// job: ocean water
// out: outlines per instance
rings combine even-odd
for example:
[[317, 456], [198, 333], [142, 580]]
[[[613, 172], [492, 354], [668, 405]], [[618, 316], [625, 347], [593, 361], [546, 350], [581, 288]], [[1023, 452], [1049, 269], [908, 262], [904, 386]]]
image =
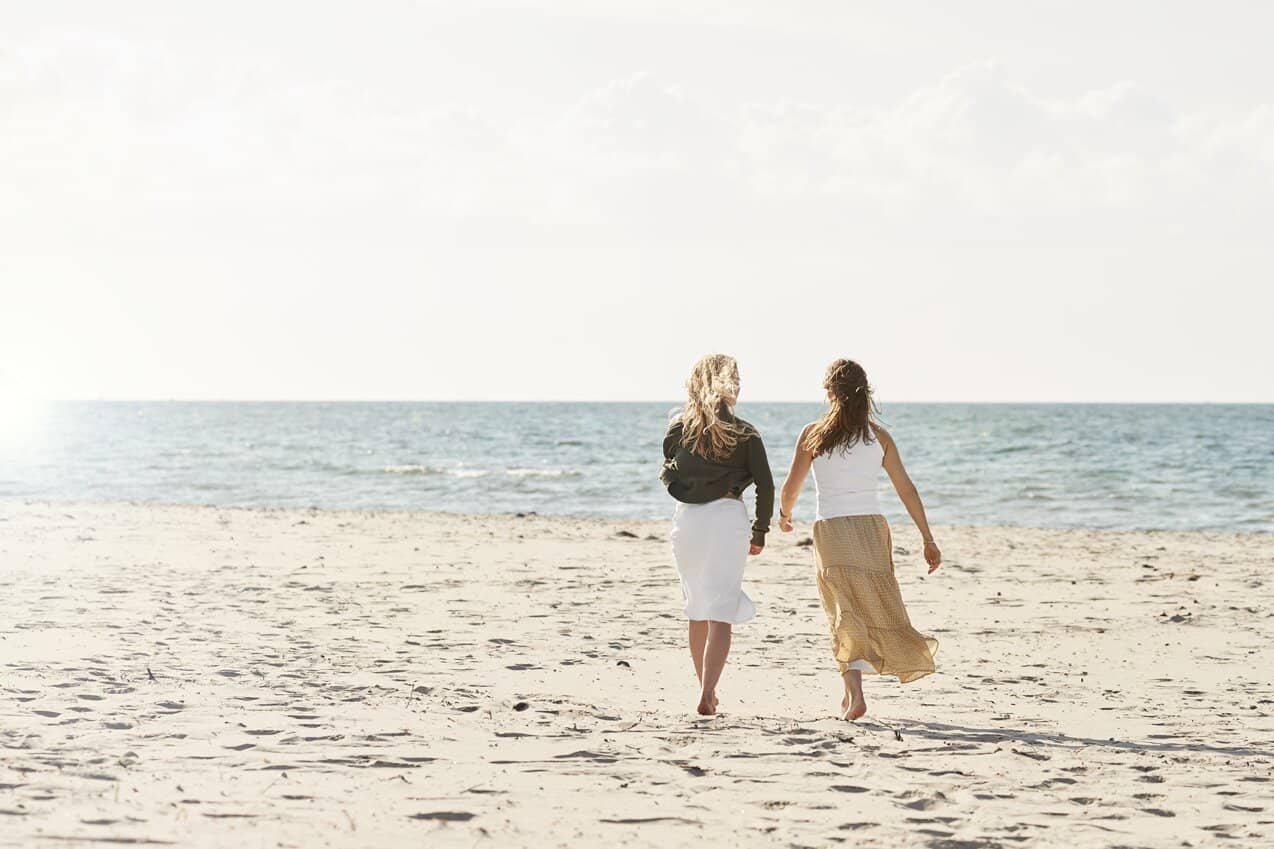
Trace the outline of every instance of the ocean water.
[[[0, 499], [121, 500], [248, 506], [264, 505], [556, 514], [622, 517], [668, 517], [673, 505], [658, 481], [662, 437], [672, 403], [394, 403], [78, 402], [50, 404], [25, 439], [0, 452]], [[1097, 405], [899, 404], [886, 407], [883, 414], [934, 522], [959, 524], [1274, 532], [1274, 405]], [[737, 412], [761, 428], [778, 485], [784, 477], [796, 435], [823, 410], [818, 404], [744, 403]], [[882, 501], [892, 522], [905, 521], [905, 514], [882, 473]], [[813, 517], [812, 482], [808, 482], [796, 512], [799, 519]]]

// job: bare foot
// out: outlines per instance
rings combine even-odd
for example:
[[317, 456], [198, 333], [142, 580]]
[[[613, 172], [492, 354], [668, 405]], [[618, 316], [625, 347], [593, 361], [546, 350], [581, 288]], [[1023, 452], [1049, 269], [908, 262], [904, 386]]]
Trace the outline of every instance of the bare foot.
[[698, 714], [707, 716], [715, 715], [717, 711], [718, 700], [715, 693], [703, 693], [697, 708]]
[[865, 715], [867, 711], [867, 707], [865, 698], [860, 698], [852, 701], [845, 707], [845, 711], [842, 715], [842, 719], [849, 721], [853, 721]]

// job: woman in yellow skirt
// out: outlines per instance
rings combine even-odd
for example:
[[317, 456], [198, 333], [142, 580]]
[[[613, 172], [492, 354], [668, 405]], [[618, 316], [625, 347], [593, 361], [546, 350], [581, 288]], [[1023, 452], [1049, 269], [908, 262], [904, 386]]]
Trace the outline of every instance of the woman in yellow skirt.
[[876, 409], [864, 369], [854, 361], [839, 358], [829, 366], [823, 383], [830, 406], [824, 417], [804, 427], [795, 447], [791, 468], [781, 491], [779, 525], [784, 532], [792, 531], [792, 512], [807, 475], [813, 469], [817, 494], [817, 513], [813, 531], [818, 587], [831, 631], [831, 647], [846, 689], [840, 717], [852, 721], [866, 714], [867, 707], [862, 685], [863, 671], [895, 676], [904, 684], [933, 673], [937, 641], [913, 629], [894, 574], [890, 528], [881, 512], [875, 488], [882, 465], [923, 538], [924, 556], [931, 574], [938, 568], [942, 557], [929, 528], [920, 496], [905, 470], [893, 439], [875, 420]]

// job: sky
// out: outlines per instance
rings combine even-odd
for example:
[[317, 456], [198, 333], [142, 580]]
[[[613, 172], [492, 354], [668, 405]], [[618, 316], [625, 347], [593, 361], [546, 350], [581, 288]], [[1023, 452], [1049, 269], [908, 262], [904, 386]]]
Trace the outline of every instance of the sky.
[[544, 0], [521, 2], [113, 2], [45, 0], [7, 8], [0, 38], [0, 409], [7, 399], [676, 399], [695, 358], [719, 350], [739, 358], [744, 400], [819, 400], [823, 368], [838, 356], [860, 360], [883, 401], [1274, 401], [1271, 336], [1274, 198], [1274, 5], [1260, 2], [704, 2]]

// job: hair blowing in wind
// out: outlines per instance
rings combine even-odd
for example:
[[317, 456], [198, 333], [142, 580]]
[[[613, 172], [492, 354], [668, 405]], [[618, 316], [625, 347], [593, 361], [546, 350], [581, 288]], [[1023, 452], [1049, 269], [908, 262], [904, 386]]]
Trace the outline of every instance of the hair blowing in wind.
[[822, 385], [831, 395], [829, 411], [807, 432], [804, 447], [816, 457], [836, 449], [848, 449], [860, 441], [867, 443], [875, 440], [871, 427], [879, 414], [864, 368], [853, 360], [838, 359], [829, 366]]
[[683, 430], [682, 444], [699, 455], [715, 460], [721, 460], [728, 456], [750, 432], [729, 415], [729, 407], [737, 400], [739, 385], [737, 362], [734, 358], [724, 354], [712, 354], [699, 359], [686, 383], [688, 397], [681, 414]]

